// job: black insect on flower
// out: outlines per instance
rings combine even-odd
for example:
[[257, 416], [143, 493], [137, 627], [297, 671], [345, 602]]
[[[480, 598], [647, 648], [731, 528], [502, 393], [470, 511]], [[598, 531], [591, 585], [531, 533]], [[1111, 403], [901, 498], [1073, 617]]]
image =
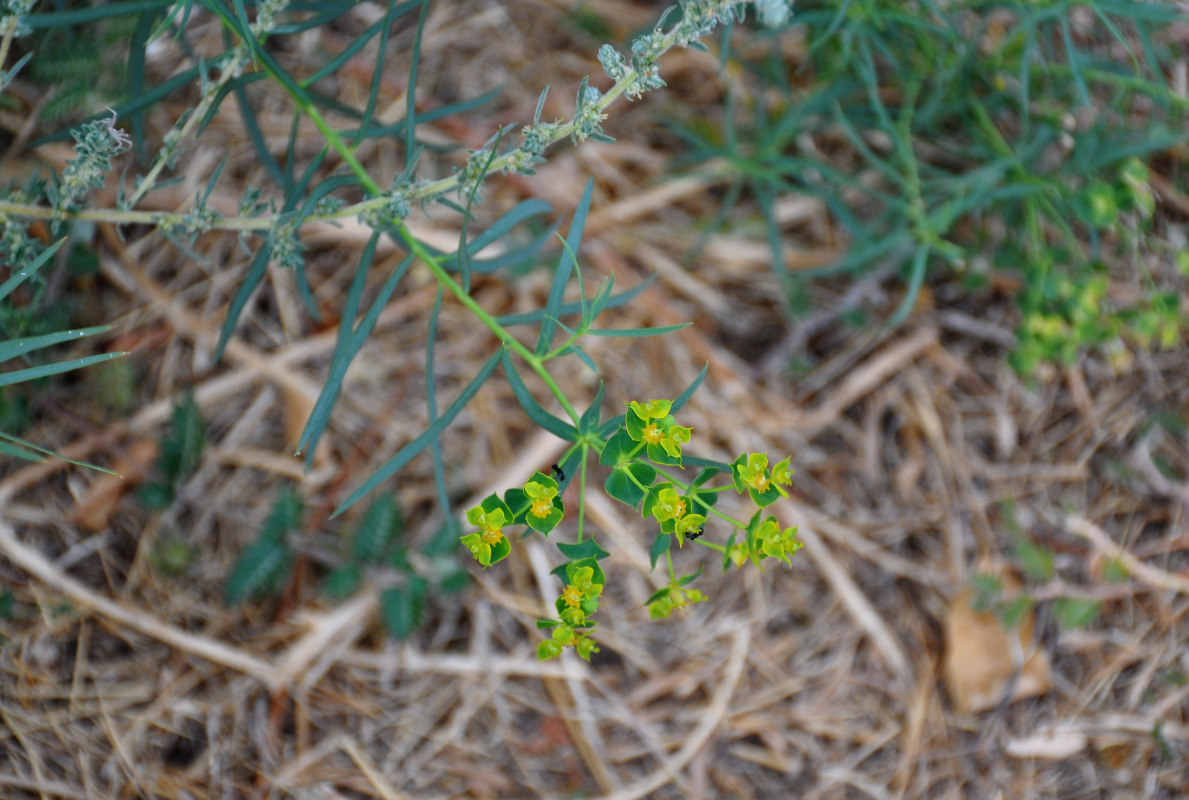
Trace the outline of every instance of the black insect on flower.
[[566, 480], [564, 472], [558, 464], [555, 463], [551, 465], [552, 472], [557, 476], [559, 481], [563, 482]]
[[703, 535], [704, 530], [703, 528], [699, 528], [694, 530], [685, 532], [685, 538], [691, 541], [695, 540]]

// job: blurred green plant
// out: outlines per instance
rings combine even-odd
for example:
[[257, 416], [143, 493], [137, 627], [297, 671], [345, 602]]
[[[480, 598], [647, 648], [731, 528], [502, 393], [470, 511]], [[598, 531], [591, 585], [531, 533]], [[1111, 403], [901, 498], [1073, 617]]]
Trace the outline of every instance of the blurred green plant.
[[[689, 148], [677, 164], [725, 163], [730, 182], [710, 230], [725, 225], [739, 199], [750, 196], [759, 206], [777, 270], [794, 312], [804, 303], [806, 281], [833, 275], [857, 278], [893, 267], [905, 284], [903, 299], [887, 321], [894, 326], [906, 319], [927, 279], [954, 278], [975, 292], [997, 271], [1008, 277], [1020, 310], [1017, 345], [1009, 360], [1021, 375], [1032, 375], [1044, 362], [1070, 363], [1089, 347], [1102, 347], [1120, 365], [1126, 344], [1145, 349], [1171, 348], [1189, 327], [1179, 301], [1186, 294], [1185, 269], [1153, 269], [1143, 261], [1150, 253], [1170, 264], [1177, 256], [1153, 234], [1154, 197], [1148, 165], [1155, 158], [1182, 160], [1189, 101], [1167, 85], [1178, 51], [1160, 37], [1161, 29], [1187, 16], [1173, 4], [1114, 0], [1025, 2], [858, 0], [821, 0], [799, 4], [795, 22], [804, 31], [808, 54], [798, 73], [785, 61], [775, 38], [767, 55], [733, 58], [759, 82], [757, 91], [729, 96], [720, 125], [704, 115], [675, 124]], [[782, 232], [774, 212], [776, 199], [788, 195], [817, 196], [851, 239], [845, 256], [827, 267], [790, 273], [784, 267]], [[1109, 290], [1110, 263], [1128, 264], [1140, 278], [1142, 291], [1121, 298]]]
[[188, 392], [173, 406], [169, 431], [160, 439], [158, 457], [154, 466], [156, 479], [140, 485], [139, 498], [146, 507], [152, 509], [165, 509], [174, 502], [179, 484], [194, 471], [199, 464], [206, 441], [206, 425], [192, 392]]
[[[82, 357], [65, 361], [34, 363], [34, 354], [54, 345], [71, 342], [110, 330], [108, 326], [63, 330], [37, 335], [20, 335], [30, 316], [12, 300], [13, 292], [25, 282], [35, 280], [39, 270], [50, 260], [65, 240], [60, 240], [31, 258], [27, 264], [13, 272], [0, 285], [0, 323], [3, 327], [5, 339], [0, 342], [0, 362], [14, 361], [25, 365], [0, 374], [0, 390], [19, 384], [38, 380], [121, 357], [123, 353], [109, 353]], [[25, 460], [40, 461], [52, 452], [12, 434], [0, 430], [0, 453]], [[19, 413], [19, 401], [6, 400], [6, 415], [10, 421], [16, 421], [23, 415]], [[76, 464], [90, 466], [71, 459], [64, 459]], [[36, 290], [30, 304], [36, 305]], [[3, 246], [0, 242], [0, 254]]]

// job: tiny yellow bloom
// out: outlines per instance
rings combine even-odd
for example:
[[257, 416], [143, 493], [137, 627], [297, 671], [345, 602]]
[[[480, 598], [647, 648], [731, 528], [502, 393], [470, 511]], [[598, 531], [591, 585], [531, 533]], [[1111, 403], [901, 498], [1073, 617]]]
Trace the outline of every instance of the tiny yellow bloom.
[[480, 531], [480, 537], [482, 541], [491, 546], [497, 545], [504, 537], [501, 530], [497, 529], [485, 528]]
[[664, 432], [659, 429], [656, 423], [650, 423], [643, 432], [642, 437], [645, 442], [649, 444], [660, 444], [665, 437]]
[[539, 518], [545, 518], [549, 516], [553, 509], [552, 501], [545, 499], [536, 499], [531, 506], [530, 513]]
[[565, 586], [561, 597], [568, 607], [578, 607], [582, 599], [582, 591], [573, 585]]

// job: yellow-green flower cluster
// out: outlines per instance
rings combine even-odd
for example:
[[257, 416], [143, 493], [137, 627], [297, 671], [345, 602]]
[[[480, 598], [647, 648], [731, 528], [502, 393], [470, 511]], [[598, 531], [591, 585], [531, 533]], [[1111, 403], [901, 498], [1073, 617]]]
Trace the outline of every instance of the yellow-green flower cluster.
[[[462, 542], [482, 566], [486, 567], [506, 557], [511, 548], [502, 530], [503, 526], [511, 522], [511, 514], [496, 497], [494, 505], [485, 501], [483, 505], [467, 510], [466, 515], [468, 522], [477, 527], [477, 531], [460, 538]], [[486, 508], [487, 504], [493, 507]]]
[[756, 531], [756, 543], [764, 555], [791, 563], [790, 556], [802, 547], [802, 543], [796, 539], [798, 529], [794, 526], [782, 530], [774, 517], [768, 517], [759, 527]]
[[627, 403], [629, 410], [625, 417], [625, 426], [630, 438], [645, 445], [650, 459], [658, 462], [661, 452], [679, 464], [683, 446], [691, 440], [692, 428], [676, 425], [673, 416], [669, 414], [672, 404], [671, 400], [655, 399], [642, 404], [635, 401]]
[[694, 603], [706, 600], [706, 596], [698, 590], [682, 588], [678, 586], [671, 586], [657, 594], [649, 605], [650, 619], [667, 618], [673, 610], [684, 608]]
[[545, 660], [559, 656], [568, 647], [574, 647], [578, 655], [585, 660], [589, 660], [592, 653], [598, 652], [598, 647], [589, 634], [577, 629], [591, 627], [588, 616], [596, 612], [604, 584], [596, 581], [596, 572], [593, 567], [570, 564], [566, 571], [568, 582], [556, 604], [561, 622], [553, 625], [552, 637], [538, 644], [538, 660]]

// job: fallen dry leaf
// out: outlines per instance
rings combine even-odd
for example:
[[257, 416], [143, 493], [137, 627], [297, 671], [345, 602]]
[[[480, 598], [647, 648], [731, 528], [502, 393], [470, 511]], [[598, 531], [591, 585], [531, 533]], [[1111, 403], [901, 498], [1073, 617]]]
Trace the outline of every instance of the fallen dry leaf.
[[148, 474], [157, 455], [158, 447], [156, 440], [145, 438], [134, 442], [120, 454], [112, 468], [116, 475], [102, 474], [76, 503], [68, 518], [71, 523], [89, 531], [96, 532], [106, 528], [123, 495], [141, 482]]
[[992, 611], [978, 612], [971, 607], [972, 589], [967, 589], [952, 600], [946, 620], [946, 648], [944, 665], [949, 692], [956, 710], [963, 714], [980, 712], [995, 707], [1001, 700], [1004, 689], [1015, 673], [1018, 661], [1031, 654], [1023, 664], [1011, 698], [1012, 702], [1042, 694], [1051, 687], [1049, 655], [1041, 648], [1033, 649], [1034, 614], [1029, 612], [1015, 631], [1006, 631], [997, 616]]

